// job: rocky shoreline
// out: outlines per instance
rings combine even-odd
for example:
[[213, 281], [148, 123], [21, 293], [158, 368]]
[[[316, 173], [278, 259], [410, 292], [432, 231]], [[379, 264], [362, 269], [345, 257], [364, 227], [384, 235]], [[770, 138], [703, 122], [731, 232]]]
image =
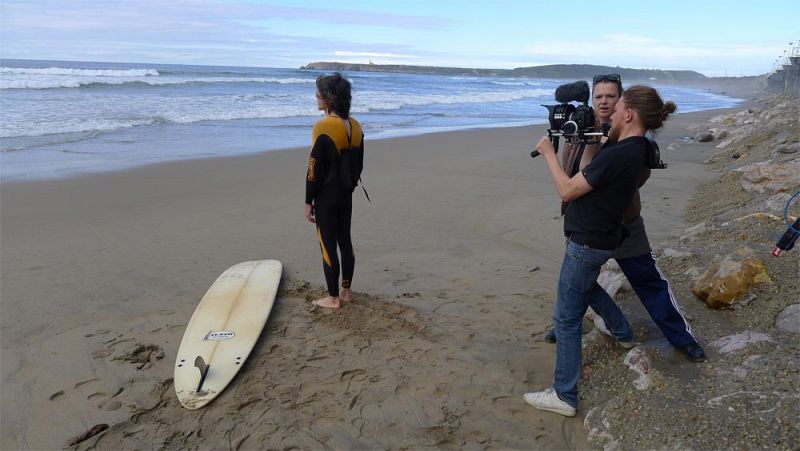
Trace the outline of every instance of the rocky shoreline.
[[[665, 340], [625, 281], [614, 296], [630, 318], [641, 345], [626, 353], [594, 327], [585, 338], [584, 349], [586, 355], [582, 388], [585, 426], [592, 445], [606, 449], [796, 449], [800, 439], [800, 378], [800, 248], [785, 252], [776, 258], [770, 254], [787, 227], [783, 218], [786, 201], [800, 189], [800, 112], [797, 102], [779, 96], [756, 100], [751, 108], [717, 117], [694, 128], [695, 136], [683, 140], [701, 142], [713, 150], [713, 155], [704, 162], [720, 175], [699, 187], [684, 214], [691, 226], [677, 238], [653, 244], [659, 264], [709, 358], [703, 363], [690, 363]], [[683, 144], [678, 142], [661, 143], [667, 157]], [[789, 217], [800, 215], [800, 203], [794, 201], [788, 210]], [[608, 281], [620, 280], [611, 266], [603, 277]]]

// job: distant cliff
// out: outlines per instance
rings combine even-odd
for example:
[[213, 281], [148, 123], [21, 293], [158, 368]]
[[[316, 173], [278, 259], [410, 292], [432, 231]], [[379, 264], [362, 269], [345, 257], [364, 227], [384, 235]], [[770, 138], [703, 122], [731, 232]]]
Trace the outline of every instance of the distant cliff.
[[519, 76], [558, 79], [590, 79], [597, 74], [619, 74], [623, 80], [656, 80], [662, 82], [668, 81], [677, 82], [687, 82], [701, 80], [708, 77], [695, 71], [681, 70], [639, 69], [593, 65], [566, 64], [568, 65], [553, 65], [517, 68], [511, 70], [512, 76]]
[[509, 69], [483, 69], [425, 66], [401, 65], [384, 65], [334, 62], [312, 62], [299, 69], [348, 72], [377, 72], [408, 73], [438, 75], [462, 75], [485, 76], [512, 76]]
[[539, 66], [510, 69], [484, 69], [426, 66], [361, 64], [353, 63], [327, 62], [314, 62], [301, 67], [300, 69], [348, 72], [384, 72], [447, 75], [499, 76], [514, 77], [532, 77], [568, 80], [569, 79], [588, 79], [597, 74], [618, 73], [625, 80], [656, 80], [662, 82], [692, 82], [706, 79], [707, 77], [695, 71], [679, 70], [638, 69], [592, 65], [580, 65], [576, 64]]

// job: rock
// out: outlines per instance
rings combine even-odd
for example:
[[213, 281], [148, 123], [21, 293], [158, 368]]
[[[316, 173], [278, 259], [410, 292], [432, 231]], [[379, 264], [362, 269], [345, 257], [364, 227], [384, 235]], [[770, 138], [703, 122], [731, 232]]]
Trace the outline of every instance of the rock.
[[[765, 213], [759, 212], [757, 213], [753, 213], [724, 222], [720, 225], [723, 227], [727, 227], [732, 224], [743, 221], [753, 219], [759, 221], [782, 221], [782, 218], [777, 216], [770, 213]], [[747, 248], [737, 249], [736, 254], [745, 257], [755, 255], [755, 252], [751, 249]]]
[[670, 151], [678, 149], [680, 146], [680, 144], [676, 143], [672, 143], [667, 146], [667, 150], [671, 150]]
[[720, 115], [714, 117], [709, 120], [710, 123], [715, 124], [730, 124], [735, 122], [735, 118], [734, 120], [731, 115]]
[[763, 205], [763, 210], [782, 216], [786, 204], [791, 197], [791, 194], [787, 193], [777, 193], [766, 200]]
[[638, 374], [638, 378], [632, 382], [637, 390], [645, 390], [652, 385], [653, 377], [653, 369], [651, 360], [644, 348], [637, 346], [628, 352], [624, 359], [624, 363], [633, 371]]
[[742, 173], [741, 186], [747, 191], [751, 193], [763, 193], [767, 191], [774, 192], [784, 192], [793, 190], [800, 186], [800, 158], [788, 162], [774, 163], [770, 160], [752, 164], [734, 170]]
[[665, 248], [663, 251], [663, 255], [664, 257], [673, 258], [683, 258], [691, 256], [692, 254], [688, 252], [679, 251], [671, 248]]
[[590, 306], [585, 314], [585, 318], [589, 319], [594, 325], [596, 330], [610, 337], [614, 338], [613, 335], [606, 326], [604, 321]]
[[778, 329], [784, 332], [800, 334], [800, 303], [798, 304], [793, 304], [786, 308], [779, 314], [775, 324]]
[[609, 294], [612, 300], [620, 289], [626, 289], [628, 290], [632, 288], [623, 273], [619, 272], [606, 271], [602, 271], [598, 277], [597, 283]]
[[707, 231], [715, 229], [713, 226], [709, 226], [704, 222], [688, 228], [684, 230], [684, 234], [678, 239], [682, 241], [689, 240], [693, 240], [697, 238], [697, 236]]
[[745, 331], [745, 332], [720, 338], [710, 343], [714, 347], [718, 348], [720, 353], [728, 353], [742, 349], [751, 344], [762, 342], [774, 342], [773, 338], [769, 335], [765, 333], [750, 331]]
[[746, 109], [733, 114], [716, 116], [709, 121], [710, 123], [717, 124], [722, 124], [730, 126], [735, 125], [741, 125], [749, 121], [753, 121], [754, 115], [759, 111], [751, 109]]
[[721, 140], [727, 137], [728, 133], [727, 129], [721, 128], [713, 128], [709, 129], [709, 131], [712, 135], [712, 140]]
[[794, 154], [800, 152], [800, 143], [794, 142], [795, 143], [782, 144], [777, 146], [773, 149], [773, 153], [788, 154]]
[[703, 132], [697, 133], [694, 138], [696, 141], [701, 142], [708, 142], [713, 141], [714, 137], [713, 133], [709, 131], [705, 131]]
[[604, 451], [616, 451], [621, 449], [620, 444], [616, 438], [609, 432], [611, 425], [609, 418], [612, 412], [617, 411], [616, 404], [612, 401], [607, 402], [603, 405], [594, 407], [587, 413], [584, 422], [584, 427], [587, 432], [587, 438], [592, 442], [601, 443]]
[[757, 369], [762, 368], [769, 365], [769, 357], [764, 355], [758, 354], [748, 356], [742, 364], [742, 367], [749, 369]]
[[703, 272], [702, 268], [693, 266], [684, 271], [684, 275], [686, 275], [693, 279], [695, 279], [699, 277]]
[[759, 259], [753, 258], [738, 260], [733, 254], [726, 257], [721, 261], [710, 266], [701, 277], [697, 280], [692, 288], [693, 293], [703, 300], [713, 308], [720, 308], [729, 306], [737, 299], [746, 297], [753, 285], [772, 281], [766, 271], [766, 267]]

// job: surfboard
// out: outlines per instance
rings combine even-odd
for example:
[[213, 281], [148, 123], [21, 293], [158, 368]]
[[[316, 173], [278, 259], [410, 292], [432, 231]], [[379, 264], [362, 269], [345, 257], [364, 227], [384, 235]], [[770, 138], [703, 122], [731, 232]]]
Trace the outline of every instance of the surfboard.
[[241, 262], [229, 268], [220, 275], [202, 298], [186, 327], [177, 355], [174, 371], [174, 385], [178, 400], [186, 409], [195, 410], [208, 404], [222, 392], [238, 372], [254, 347], [267, 321], [273, 305], [279, 284], [282, 270], [281, 262], [274, 260]]

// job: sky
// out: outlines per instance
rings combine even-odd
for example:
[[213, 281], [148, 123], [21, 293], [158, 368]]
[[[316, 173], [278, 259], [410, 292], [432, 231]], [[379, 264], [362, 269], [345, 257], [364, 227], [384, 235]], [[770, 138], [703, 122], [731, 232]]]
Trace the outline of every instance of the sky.
[[742, 76], [769, 73], [792, 41], [797, 46], [800, 38], [796, 0], [749, 1], [727, 0], [596, 1], [482, 0], [406, 0], [402, 1], [354, 0], [339, 2], [307, 0], [0, 0], [0, 58], [119, 62], [164, 63], [295, 68], [314, 61], [330, 61], [507, 69], [552, 64], [592, 64], [637, 68], [694, 70], [709, 76]]

